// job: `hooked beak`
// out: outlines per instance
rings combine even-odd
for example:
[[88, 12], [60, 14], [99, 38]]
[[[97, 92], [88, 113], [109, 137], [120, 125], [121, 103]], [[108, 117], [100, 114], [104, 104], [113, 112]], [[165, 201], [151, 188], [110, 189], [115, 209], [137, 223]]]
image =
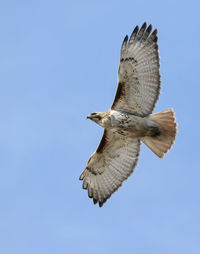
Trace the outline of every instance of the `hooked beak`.
[[87, 119], [91, 119], [91, 116], [89, 115], [85, 118]]

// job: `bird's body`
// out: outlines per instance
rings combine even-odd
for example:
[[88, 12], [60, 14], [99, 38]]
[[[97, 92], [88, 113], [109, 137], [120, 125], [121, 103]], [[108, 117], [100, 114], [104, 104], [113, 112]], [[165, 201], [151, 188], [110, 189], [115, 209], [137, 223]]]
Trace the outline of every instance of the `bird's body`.
[[[119, 134], [119, 138], [127, 137], [134, 138], [141, 138], [147, 136], [155, 136], [159, 134], [160, 132], [159, 126], [154, 122], [147, 117], [140, 117], [128, 112], [115, 110], [110, 110], [107, 112], [102, 112], [104, 113], [99, 112], [95, 114], [99, 118], [94, 121], [105, 129], [107, 129], [114, 133], [118, 133]], [[93, 119], [92, 116], [88, 116], [88, 118]]]
[[152, 115], [152, 112], [159, 95], [160, 87], [159, 57], [157, 39], [157, 29], [151, 33], [152, 25], [147, 26], [145, 22], [140, 30], [137, 25], [129, 39], [127, 35], [122, 44], [120, 58], [120, 62], [118, 74], [118, 86], [114, 101], [110, 109], [106, 112], [98, 112], [92, 113], [87, 117], [104, 128], [104, 133], [100, 143], [97, 149], [90, 158], [85, 169], [81, 175], [79, 180], [83, 180], [83, 188], [88, 190], [88, 196], [93, 199], [95, 205], [98, 201], [100, 207], [104, 204], [109, 197], [114, 193], [131, 174], [134, 170], [137, 164], [140, 148], [141, 141], [149, 147], [158, 157], [162, 158], [166, 152], [170, 149], [175, 139], [176, 133], [176, 125], [173, 109], [168, 109]]

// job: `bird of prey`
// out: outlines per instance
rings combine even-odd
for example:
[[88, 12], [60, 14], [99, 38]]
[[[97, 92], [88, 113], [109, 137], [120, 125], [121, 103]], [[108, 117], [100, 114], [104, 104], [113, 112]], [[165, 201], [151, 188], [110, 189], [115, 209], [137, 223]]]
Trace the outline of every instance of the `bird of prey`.
[[80, 180], [83, 180], [83, 189], [88, 189], [88, 196], [93, 199], [94, 204], [98, 203], [101, 208], [108, 198], [122, 185], [123, 181], [127, 179], [135, 169], [138, 159], [141, 141], [151, 149], [159, 158], [163, 158], [164, 154], [169, 150], [174, 142], [177, 130], [173, 109], [168, 109], [155, 114], [151, 114], [158, 99], [161, 85], [159, 67], [159, 56], [157, 40], [157, 28], [152, 32], [152, 25], [147, 26], [146, 21], [140, 29], [137, 25], [128, 40], [127, 34], [124, 39], [121, 49], [119, 70], [118, 71], [118, 86], [114, 101], [110, 109], [106, 112], [101, 112], [91, 113], [87, 117], [104, 128], [103, 136], [97, 149], [90, 158], [85, 169], [80, 176]]

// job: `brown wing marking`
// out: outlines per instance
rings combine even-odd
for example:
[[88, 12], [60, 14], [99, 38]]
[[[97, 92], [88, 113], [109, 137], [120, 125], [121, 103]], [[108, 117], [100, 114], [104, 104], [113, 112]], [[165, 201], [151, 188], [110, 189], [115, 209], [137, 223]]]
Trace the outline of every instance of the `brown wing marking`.
[[96, 151], [98, 153], [102, 153], [107, 142], [107, 132], [108, 131], [104, 130], [104, 133], [99, 145]]
[[112, 110], [120, 99], [121, 98], [124, 96], [125, 96], [125, 83], [123, 82], [119, 82], [116, 94], [114, 100], [113, 104], [112, 104], [111, 108]]

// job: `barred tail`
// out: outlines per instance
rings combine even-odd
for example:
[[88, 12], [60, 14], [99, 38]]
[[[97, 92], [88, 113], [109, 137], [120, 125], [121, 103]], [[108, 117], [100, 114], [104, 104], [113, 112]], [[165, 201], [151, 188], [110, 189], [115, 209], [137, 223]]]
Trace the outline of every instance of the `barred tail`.
[[161, 130], [161, 134], [160, 135], [155, 137], [151, 137], [147, 136], [141, 139], [158, 157], [163, 158], [164, 154], [168, 152], [168, 151], [172, 146], [175, 140], [175, 138], [177, 131], [177, 125], [175, 121], [175, 116], [173, 110], [174, 109], [168, 109], [158, 113], [150, 115], [149, 118], [153, 121], [158, 124]]

